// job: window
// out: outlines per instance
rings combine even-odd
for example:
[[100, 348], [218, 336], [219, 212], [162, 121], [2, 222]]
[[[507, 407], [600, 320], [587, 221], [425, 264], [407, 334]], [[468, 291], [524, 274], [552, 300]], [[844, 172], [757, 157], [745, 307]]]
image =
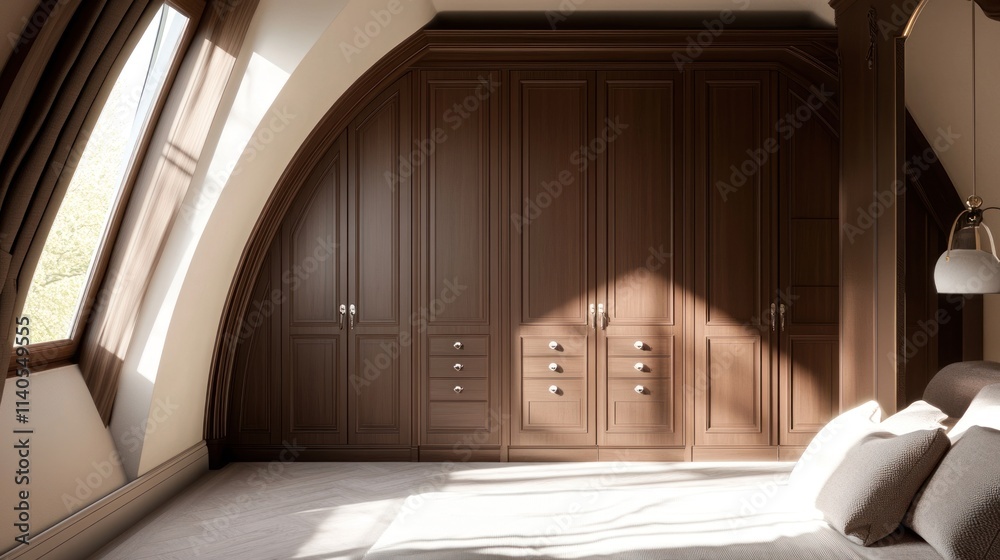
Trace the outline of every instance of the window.
[[127, 197], [169, 84], [179, 64], [179, 54], [192, 36], [190, 17], [172, 5], [160, 3], [132, 49], [127, 55], [88, 136], [78, 141], [83, 151], [75, 151], [66, 166], [72, 177], [45, 242], [29, 289], [22, 315], [30, 317], [34, 343], [62, 349], [55, 356], [49, 353], [47, 361], [70, 358], [79, 342], [83, 312], [95, 298]]

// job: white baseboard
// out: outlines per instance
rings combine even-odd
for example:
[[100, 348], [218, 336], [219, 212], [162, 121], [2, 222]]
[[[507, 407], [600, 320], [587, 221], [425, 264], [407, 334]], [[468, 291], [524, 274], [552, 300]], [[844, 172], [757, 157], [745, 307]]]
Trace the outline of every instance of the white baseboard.
[[87, 557], [118, 536], [156, 508], [174, 496], [208, 471], [208, 454], [206, 443], [202, 441], [158, 467], [34, 537], [30, 540], [30, 544], [16, 548], [0, 556], [0, 560], [31, 560], [43, 558], [47, 560], [77, 560]]

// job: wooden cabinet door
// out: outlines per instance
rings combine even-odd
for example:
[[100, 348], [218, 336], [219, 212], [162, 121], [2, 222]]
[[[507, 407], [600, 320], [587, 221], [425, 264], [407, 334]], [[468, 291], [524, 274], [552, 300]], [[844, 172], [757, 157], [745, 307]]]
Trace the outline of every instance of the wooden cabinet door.
[[764, 446], [773, 444], [772, 343], [777, 342], [768, 317], [775, 276], [772, 246], [775, 165], [778, 150], [773, 125], [774, 79], [769, 71], [702, 71], [695, 74], [695, 256], [696, 292], [695, 325], [695, 444], [711, 446]]
[[282, 371], [283, 439], [305, 445], [334, 445], [347, 443], [347, 332], [340, 320], [339, 305], [344, 302], [347, 258], [344, 243], [347, 231], [346, 192], [346, 147], [342, 137], [314, 170], [285, 218], [280, 235], [281, 261], [280, 287], [284, 303], [281, 307]]
[[276, 290], [281, 293], [281, 264], [282, 246], [280, 232], [269, 249], [263, 262], [251, 296], [251, 302], [238, 332], [233, 379], [233, 390], [229, 412], [229, 442], [235, 446], [254, 445], [280, 445], [282, 437], [282, 400], [281, 375], [282, 361], [281, 316], [279, 304], [273, 296]]
[[796, 115], [796, 127], [783, 129], [781, 150], [782, 156], [779, 225], [780, 272], [776, 300], [784, 309], [784, 318], [779, 320], [780, 342], [779, 381], [780, 424], [779, 435], [781, 445], [806, 446], [825, 424], [839, 413], [839, 137], [835, 117], [817, 93], [791, 83], [783, 89], [781, 115]]
[[679, 72], [601, 72], [598, 81], [598, 132], [593, 154], [598, 172], [598, 302], [606, 305], [603, 321], [599, 317], [598, 342], [598, 394], [599, 444], [611, 446], [684, 446], [683, 346], [684, 256], [684, 149], [683, 86]]
[[355, 313], [348, 319], [350, 332], [348, 375], [349, 419], [348, 443], [355, 445], [409, 445], [411, 438], [411, 404], [410, 373], [412, 336], [411, 313], [411, 190], [409, 162], [410, 155], [410, 79], [406, 75], [371, 102], [349, 126], [349, 151], [351, 159], [348, 182], [349, 258], [348, 305], [354, 305]]
[[511, 72], [510, 84], [511, 144], [510, 158], [511, 212], [511, 342], [512, 408], [511, 446], [596, 446], [595, 350], [594, 318], [590, 313], [590, 305], [595, 303], [595, 168], [586, 151], [595, 137], [595, 75], [591, 72], [559, 71]]
[[[424, 142], [420, 204], [423, 227], [421, 245], [421, 315], [426, 317], [421, 381], [422, 401], [421, 445], [446, 445], [462, 454], [500, 444], [500, 308], [500, 239], [499, 136], [500, 80], [497, 72], [479, 71], [425, 71], [420, 73], [421, 109], [419, 138]], [[475, 375], [484, 379], [468, 380]]]

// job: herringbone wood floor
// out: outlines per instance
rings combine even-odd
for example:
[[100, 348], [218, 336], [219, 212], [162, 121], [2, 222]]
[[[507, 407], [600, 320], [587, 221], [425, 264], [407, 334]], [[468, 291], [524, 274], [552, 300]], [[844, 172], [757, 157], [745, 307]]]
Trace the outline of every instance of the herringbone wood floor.
[[[419, 515], [420, 493], [445, 492], [468, 494], [538, 494], [565, 491], [593, 492], [608, 489], [653, 490], [668, 483], [674, 488], [704, 485], [707, 478], [739, 483], [739, 477], [760, 474], [753, 469], [707, 468], [705, 464], [627, 463], [462, 463], [275, 463], [233, 463], [224, 469], [208, 473], [179, 496], [144, 519], [92, 558], [126, 560], [212, 558], [249, 560], [294, 558], [308, 560], [363, 557], [396, 516], [408, 509]], [[525, 499], [525, 507], [531, 508], [531, 499]]]

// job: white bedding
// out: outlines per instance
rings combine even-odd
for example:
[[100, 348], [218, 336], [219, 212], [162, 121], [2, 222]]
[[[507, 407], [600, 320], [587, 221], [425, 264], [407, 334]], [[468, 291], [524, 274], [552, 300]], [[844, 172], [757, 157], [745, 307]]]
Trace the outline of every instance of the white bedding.
[[419, 509], [403, 509], [364, 557], [369, 559], [402, 558], [445, 560], [452, 559], [530, 557], [552, 558], [719, 559], [873, 559], [940, 560], [940, 556], [928, 545], [907, 532], [895, 536], [893, 546], [868, 548], [855, 545], [825, 524], [818, 510], [802, 507], [784, 490], [790, 463], [741, 463], [707, 464], [658, 464], [656, 486], [614, 479], [613, 473], [581, 489], [570, 481], [557, 481], [544, 488], [524, 492], [495, 489], [478, 493], [474, 484], [418, 495]]

